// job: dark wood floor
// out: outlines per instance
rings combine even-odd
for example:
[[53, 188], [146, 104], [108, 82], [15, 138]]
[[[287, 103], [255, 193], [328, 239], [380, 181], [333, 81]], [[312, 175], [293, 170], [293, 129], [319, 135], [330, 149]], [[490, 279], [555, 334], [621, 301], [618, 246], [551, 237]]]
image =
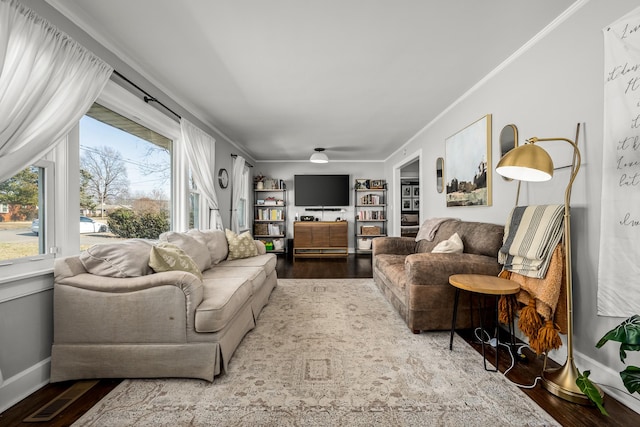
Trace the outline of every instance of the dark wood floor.
[[[22, 420], [68, 388], [73, 382], [50, 384], [39, 390], [0, 415], [0, 426], [32, 426], [36, 425], [57, 426], [69, 426], [120, 383], [120, 380], [102, 380], [49, 423], [24, 423]], [[538, 385], [532, 389], [522, 389], [526, 394], [564, 426], [640, 426], [640, 415], [610, 397], [606, 397], [605, 406], [611, 417], [602, 416], [596, 408], [577, 405], [555, 397]], [[277, 270], [279, 278], [372, 278], [371, 261], [370, 256], [357, 256], [351, 255], [346, 259], [299, 259], [294, 262], [283, 257], [278, 258]], [[542, 360], [525, 349], [526, 361], [518, 362], [508, 375], [509, 379], [520, 384], [532, 384], [540, 373], [542, 368]], [[507, 350], [500, 350], [500, 367], [501, 373], [510, 366], [510, 362]], [[480, 352], [480, 344], [476, 343], [471, 330], [458, 333]], [[496, 354], [489, 350], [488, 357], [492, 358]]]

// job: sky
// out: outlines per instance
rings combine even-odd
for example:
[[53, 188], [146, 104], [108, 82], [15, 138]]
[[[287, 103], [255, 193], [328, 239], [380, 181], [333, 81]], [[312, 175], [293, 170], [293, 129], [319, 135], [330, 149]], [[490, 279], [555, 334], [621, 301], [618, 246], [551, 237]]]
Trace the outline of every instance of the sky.
[[151, 163], [159, 163], [166, 160], [167, 153], [161, 152], [156, 152], [151, 155], [147, 153], [148, 142], [138, 137], [111, 126], [98, 121], [85, 115], [80, 122], [80, 156], [83, 157], [88, 150], [104, 146], [108, 146], [120, 152], [125, 163], [128, 179], [130, 184], [129, 188], [132, 195], [142, 192], [149, 195], [154, 189], [161, 189], [166, 196], [170, 196], [170, 182], [153, 175], [142, 175], [140, 166], [146, 159]]

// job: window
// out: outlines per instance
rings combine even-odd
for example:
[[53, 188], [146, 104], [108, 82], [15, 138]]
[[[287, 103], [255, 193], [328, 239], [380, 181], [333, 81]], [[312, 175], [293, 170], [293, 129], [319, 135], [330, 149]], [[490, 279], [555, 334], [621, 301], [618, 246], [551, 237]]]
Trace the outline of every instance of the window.
[[109, 242], [115, 238], [157, 238], [161, 233], [169, 230], [171, 222], [172, 140], [95, 102], [80, 122], [80, 191], [81, 235], [81, 250], [91, 245]]
[[0, 266], [7, 266], [22, 262], [52, 258], [48, 249], [52, 240], [51, 224], [53, 224], [53, 212], [46, 208], [52, 205], [51, 200], [53, 196], [49, 189], [53, 180], [53, 162], [40, 161], [30, 167], [26, 168], [4, 182], [0, 183], [0, 244]]
[[190, 173], [189, 180], [189, 196], [188, 229], [201, 229], [201, 206], [200, 199], [201, 201], [200, 193]]
[[238, 224], [241, 231], [248, 229], [249, 225], [251, 219], [249, 218], [250, 212], [248, 208], [248, 201], [250, 196], [249, 191], [249, 178], [250, 180], [249, 171], [249, 167], [245, 166], [243, 171], [241, 183], [241, 194], [238, 209]]

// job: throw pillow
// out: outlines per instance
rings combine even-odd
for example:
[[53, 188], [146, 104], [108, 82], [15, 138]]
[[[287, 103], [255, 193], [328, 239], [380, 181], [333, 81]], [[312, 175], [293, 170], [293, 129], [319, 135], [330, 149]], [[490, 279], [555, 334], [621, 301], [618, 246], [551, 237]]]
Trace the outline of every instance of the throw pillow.
[[458, 233], [453, 234], [448, 240], [443, 241], [437, 244], [432, 251], [432, 253], [462, 253], [464, 249], [464, 245]]
[[201, 272], [211, 267], [211, 257], [205, 240], [198, 235], [190, 232], [189, 233], [170, 231], [161, 234], [159, 238], [161, 240], [175, 245], [182, 249], [197, 265]]
[[[212, 265], [215, 265], [226, 259], [228, 255], [228, 245], [224, 230], [220, 230], [199, 230], [200, 233], [205, 241], [210, 253]], [[196, 231], [192, 230], [189, 233]]]
[[228, 260], [252, 257], [258, 255], [257, 248], [252, 236], [248, 231], [239, 235], [232, 231], [226, 228], [225, 233], [227, 240], [229, 249], [229, 253], [227, 257]]
[[152, 271], [148, 266], [150, 249], [153, 245], [151, 241], [140, 239], [131, 239], [116, 243], [95, 245], [82, 252], [79, 256], [80, 261], [88, 272], [95, 275], [120, 278], [144, 276], [152, 273]]
[[191, 273], [202, 279], [202, 275], [198, 266], [192, 258], [187, 255], [183, 249], [173, 244], [166, 242], [161, 242], [151, 248], [149, 260], [149, 265], [155, 272], [176, 271], [183, 271]]

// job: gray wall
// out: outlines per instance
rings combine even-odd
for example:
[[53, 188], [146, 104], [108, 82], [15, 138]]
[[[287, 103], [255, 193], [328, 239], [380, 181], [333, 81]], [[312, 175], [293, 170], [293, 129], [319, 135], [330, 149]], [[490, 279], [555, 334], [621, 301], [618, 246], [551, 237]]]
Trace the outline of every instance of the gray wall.
[[[572, 234], [574, 289], [574, 311], [576, 364], [580, 370], [592, 368], [591, 378], [623, 388], [617, 373], [626, 367], [620, 363], [615, 344], [597, 350], [594, 345], [604, 333], [619, 323], [623, 319], [602, 317], [596, 314], [602, 168], [604, 51], [602, 29], [638, 6], [637, 0], [615, 1], [594, 0], [587, 3], [558, 27], [452, 108], [436, 122], [427, 128], [406, 147], [389, 158], [385, 165], [386, 175], [391, 177], [394, 166], [403, 161], [403, 151], [409, 153], [423, 149], [422, 193], [429, 202], [429, 216], [455, 217], [504, 224], [515, 201], [516, 183], [503, 180], [493, 172], [493, 206], [446, 208], [444, 193], [438, 194], [435, 188], [435, 161], [437, 157], [445, 157], [445, 139], [486, 114], [493, 114], [492, 169], [499, 159], [498, 136], [503, 125], [513, 123], [518, 127], [521, 145], [529, 137], [563, 137], [575, 139], [576, 123], [583, 123], [579, 144], [584, 161], [572, 191]], [[549, 183], [524, 185], [520, 204], [562, 203], [568, 178], [568, 170], [559, 170]], [[628, 363], [638, 365], [640, 358], [637, 353], [629, 353]], [[564, 362], [564, 348], [555, 356]], [[640, 412], [640, 406], [636, 401], [631, 403]]]

